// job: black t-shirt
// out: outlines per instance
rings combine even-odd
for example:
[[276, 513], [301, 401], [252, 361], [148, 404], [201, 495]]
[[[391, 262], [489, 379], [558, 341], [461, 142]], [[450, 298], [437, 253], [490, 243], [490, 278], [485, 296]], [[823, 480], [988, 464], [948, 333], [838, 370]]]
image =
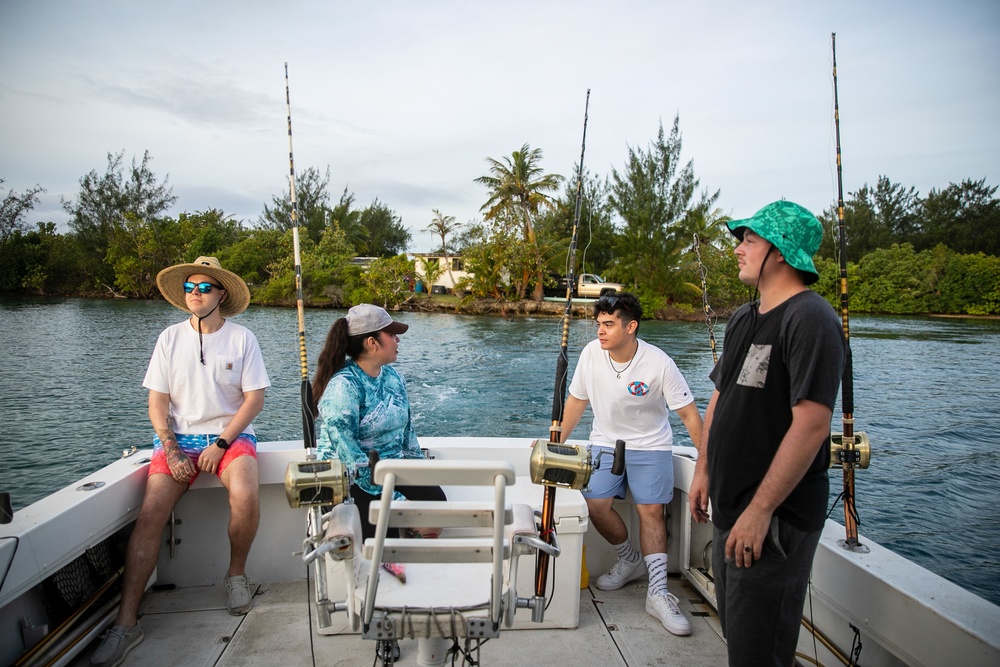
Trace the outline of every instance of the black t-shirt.
[[[806, 289], [766, 313], [758, 314], [756, 302], [742, 306], [729, 322], [725, 334], [723, 354], [710, 376], [719, 392], [708, 439], [708, 459], [713, 521], [721, 530], [729, 530], [751, 501], [792, 421], [792, 407], [800, 400], [808, 399], [834, 409], [844, 365], [845, 342], [840, 322], [832, 306], [816, 293]], [[829, 491], [828, 475], [829, 457], [827, 435], [808, 471], [774, 513], [805, 532], [823, 528]]]

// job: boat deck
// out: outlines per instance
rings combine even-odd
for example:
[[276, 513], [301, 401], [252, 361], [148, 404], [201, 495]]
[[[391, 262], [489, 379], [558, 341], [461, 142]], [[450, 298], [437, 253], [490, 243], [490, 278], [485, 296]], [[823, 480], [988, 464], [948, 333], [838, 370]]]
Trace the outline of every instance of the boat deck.
[[[371, 665], [374, 661], [374, 641], [362, 639], [359, 634], [323, 636], [313, 631], [315, 620], [310, 618], [306, 580], [260, 584], [253, 609], [244, 617], [231, 617], [226, 610], [226, 593], [223, 585], [169, 590], [149, 590], [141, 605], [141, 622], [146, 639], [128, 655], [125, 667], [168, 664], [174, 667], [217, 666], [316, 666], [329, 667]], [[728, 664], [716, 613], [684, 579], [671, 576], [668, 587], [681, 600], [681, 607], [693, 624], [691, 636], [675, 637], [644, 611], [645, 579], [634, 581], [617, 591], [602, 591], [592, 587], [581, 590], [579, 625], [576, 629], [507, 630], [481, 645], [480, 665], [502, 667], [540, 663], [569, 665], [573, 667], [650, 666], [715, 666]], [[417, 640], [401, 640], [400, 667], [417, 665]], [[96, 649], [97, 640], [72, 663], [75, 667], [88, 666], [91, 653]]]

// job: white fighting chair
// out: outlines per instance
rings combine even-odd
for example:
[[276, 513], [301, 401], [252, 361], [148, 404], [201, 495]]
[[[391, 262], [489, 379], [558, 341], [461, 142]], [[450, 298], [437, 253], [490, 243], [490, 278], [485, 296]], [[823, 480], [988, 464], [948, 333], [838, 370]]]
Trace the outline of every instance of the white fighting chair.
[[[521, 555], [534, 554], [531, 543], [538, 543], [533, 511], [526, 505], [509, 506], [506, 502], [506, 487], [515, 483], [514, 465], [503, 461], [390, 459], [377, 462], [373, 481], [384, 488], [379, 502], [370, 505], [370, 521], [376, 526], [375, 537], [364, 541], [363, 557], [367, 562], [367, 580], [358, 577], [354, 600], [360, 618], [363, 637], [375, 640], [418, 639], [419, 665], [444, 665], [451, 644], [464, 639], [466, 652], [483, 640], [498, 636], [501, 622], [512, 623], [516, 604], [516, 559]], [[492, 495], [484, 487], [484, 501], [393, 501], [397, 486], [469, 486], [492, 487]], [[405, 536], [407, 528], [432, 527], [443, 529], [438, 539], [414, 537], [387, 538], [388, 528], [398, 528]], [[380, 568], [383, 563], [405, 563], [405, 583]], [[354, 568], [347, 566], [344, 573], [353, 580], [350, 571]]]

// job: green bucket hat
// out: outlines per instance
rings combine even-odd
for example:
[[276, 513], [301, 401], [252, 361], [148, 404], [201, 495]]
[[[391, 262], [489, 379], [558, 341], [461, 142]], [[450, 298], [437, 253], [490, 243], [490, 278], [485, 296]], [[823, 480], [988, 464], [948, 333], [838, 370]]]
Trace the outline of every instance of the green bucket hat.
[[820, 246], [823, 234], [823, 226], [812, 213], [803, 207], [792, 202], [783, 200], [771, 203], [759, 210], [751, 218], [728, 221], [727, 225], [730, 231], [742, 242], [744, 230], [748, 229], [772, 244], [782, 255], [788, 264], [803, 273], [806, 285], [813, 284], [820, 278], [812, 258]]

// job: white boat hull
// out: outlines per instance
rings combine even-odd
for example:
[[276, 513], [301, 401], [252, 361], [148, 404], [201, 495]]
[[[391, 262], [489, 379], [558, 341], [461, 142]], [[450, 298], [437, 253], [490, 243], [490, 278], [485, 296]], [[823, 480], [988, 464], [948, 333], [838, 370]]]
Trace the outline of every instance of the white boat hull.
[[[814, 561], [813, 580], [804, 615], [828, 643], [845, 656], [850, 653], [856, 627], [863, 646], [861, 665], [1000, 665], [1000, 608], [862, 537], [870, 553], [853, 553], [838, 546], [844, 528], [829, 520]], [[43, 582], [93, 547], [129, 526], [137, 514], [144, 488], [148, 451], [116, 462], [16, 513], [13, 522], [0, 528], [0, 664], [14, 664], [33, 643], [52, 630], [43, 601]], [[176, 520], [165, 537], [175, 543], [162, 549], [154, 580], [182, 589], [218, 585], [228, 563], [226, 494], [216, 480], [203, 476], [177, 506]], [[256, 582], [303, 582], [306, 568], [292, 552], [301, 550], [305, 524], [303, 511], [288, 508], [283, 485], [287, 463], [302, 458], [301, 442], [277, 442], [260, 444], [261, 496], [261, 527], [247, 566]], [[692, 450], [678, 448], [674, 456], [677, 493], [668, 513], [670, 570], [683, 576], [713, 606], [714, 592], [705, 571], [706, 546], [711, 537], [711, 527], [690, 522], [686, 493], [693, 470]], [[422, 438], [421, 443], [436, 457], [507, 458], [527, 474], [529, 439], [487, 438]], [[594, 574], [608, 567], [614, 554], [591, 530], [582, 539], [588, 569]], [[838, 658], [804, 627], [799, 651], [825, 665], [839, 664]], [[558, 627], [574, 626], [579, 620], [578, 595], [571, 595], [571, 613], [553, 611]], [[112, 615], [95, 607], [90, 625], [79, 633], [92, 638]], [[560, 584], [574, 591], [580, 576], [579, 560], [576, 569], [568, 567]], [[67, 664], [86, 646], [84, 640], [64, 650], [60, 664]], [[629, 503], [620, 500], [617, 507], [628, 516], [633, 534], [638, 525]], [[589, 664], [568, 654], [566, 660]], [[587, 646], [579, 647], [581, 656], [587, 656]]]

